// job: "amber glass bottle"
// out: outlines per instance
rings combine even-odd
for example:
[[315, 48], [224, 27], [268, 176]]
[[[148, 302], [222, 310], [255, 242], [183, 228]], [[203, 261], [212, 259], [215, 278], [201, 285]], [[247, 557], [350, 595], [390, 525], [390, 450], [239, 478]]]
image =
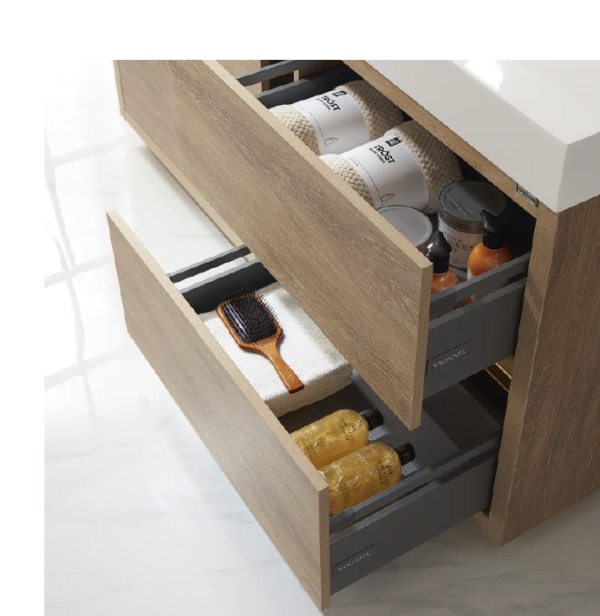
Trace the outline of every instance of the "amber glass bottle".
[[433, 240], [428, 246], [426, 256], [433, 264], [433, 272], [431, 293], [434, 294], [446, 288], [454, 286], [459, 283], [456, 275], [450, 268], [449, 263], [451, 247], [441, 231], [438, 231]]
[[320, 472], [328, 483], [330, 492], [330, 515], [334, 515], [363, 501], [397, 483], [401, 477], [402, 465], [414, 460], [415, 456], [414, 449], [411, 444], [407, 443], [397, 448], [393, 448], [383, 442], [374, 442], [322, 468]]
[[505, 233], [506, 221], [504, 217], [495, 216], [487, 211], [482, 209], [481, 214], [483, 222], [483, 237], [481, 242], [475, 246], [468, 259], [468, 278], [480, 275], [500, 266], [512, 259], [512, 254], [505, 245]]
[[383, 419], [380, 413], [375, 409], [358, 412], [348, 409], [341, 409], [296, 431], [291, 435], [297, 444], [312, 463], [318, 469], [342, 457], [359, 449], [368, 443], [369, 431], [383, 424]]

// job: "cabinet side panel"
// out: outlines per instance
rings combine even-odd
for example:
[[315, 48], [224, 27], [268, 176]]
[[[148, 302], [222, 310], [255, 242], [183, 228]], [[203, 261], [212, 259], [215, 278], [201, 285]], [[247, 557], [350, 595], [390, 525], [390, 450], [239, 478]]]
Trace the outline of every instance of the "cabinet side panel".
[[541, 207], [537, 223], [502, 443], [488, 529], [489, 534], [499, 543], [506, 543], [598, 489], [600, 484], [600, 286], [597, 282], [597, 257], [600, 229], [600, 198], [596, 198], [559, 214]]

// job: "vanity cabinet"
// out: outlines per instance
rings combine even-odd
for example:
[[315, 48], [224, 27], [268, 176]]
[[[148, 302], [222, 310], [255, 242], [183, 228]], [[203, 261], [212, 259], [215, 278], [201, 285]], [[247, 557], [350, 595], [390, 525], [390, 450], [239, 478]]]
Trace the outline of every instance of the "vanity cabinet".
[[[561, 210], [546, 205], [368, 62], [263, 61], [263, 67], [235, 77], [218, 61], [117, 61], [115, 65], [122, 114], [154, 153], [238, 248], [175, 273], [163, 272], [118, 214], [108, 216], [128, 331], [316, 603], [326, 608], [331, 593], [472, 514], [496, 543], [506, 543], [600, 487], [600, 287], [595, 285], [600, 224], [600, 198], [591, 194], [586, 202]], [[469, 296], [481, 281], [430, 297], [432, 264], [269, 113], [269, 107], [306, 98], [358, 77], [365, 79], [455, 152], [471, 168], [501, 189], [536, 221], [531, 251], [489, 275], [487, 282], [503, 282], [503, 287], [485, 298], [430, 320], [430, 315]], [[391, 427], [425, 435], [436, 429], [455, 446], [438, 459], [432, 451], [431, 466], [387, 497], [329, 519], [327, 485], [288, 436], [295, 419], [277, 420], [197, 317], [197, 313], [212, 308], [243, 281], [258, 287], [278, 280], [353, 365], [355, 398], [386, 409]], [[514, 354], [509, 392], [485, 384], [485, 403], [470, 389], [480, 371]], [[251, 253], [254, 259], [181, 292], [174, 283]], [[453, 426], [444, 425], [444, 416], [456, 417]]]

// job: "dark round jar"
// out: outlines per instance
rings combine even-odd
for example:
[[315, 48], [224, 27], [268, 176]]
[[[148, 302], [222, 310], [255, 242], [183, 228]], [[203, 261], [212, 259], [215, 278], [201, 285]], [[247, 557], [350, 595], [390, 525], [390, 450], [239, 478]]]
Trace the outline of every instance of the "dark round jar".
[[464, 180], [447, 185], [441, 192], [438, 213], [439, 230], [443, 232], [446, 238], [452, 247], [450, 258], [450, 266], [466, 271], [469, 256], [474, 247], [482, 240], [483, 232], [483, 225], [480, 212], [484, 209], [496, 216], [503, 215], [508, 205], [508, 201], [504, 193], [491, 184], [483, 181], [473, 180]]

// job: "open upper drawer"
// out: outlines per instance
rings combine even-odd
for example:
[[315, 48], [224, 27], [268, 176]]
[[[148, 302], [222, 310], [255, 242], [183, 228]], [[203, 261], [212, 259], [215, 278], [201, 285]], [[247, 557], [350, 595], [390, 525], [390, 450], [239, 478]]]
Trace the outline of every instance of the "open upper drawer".
[[[357, 77], [346, 65], [337, 66], [252, 96], [244, 87], [311, 65], [309, 61], [284, 61], [234, 79], [218, 63], [192, 62], [119, 62], [125, 113], [150, 133], [184, 177], [202, 193], [218, 216], [241, 237], [269, 272], [287, 289], [367, 382], [409, 429], [419, 426], [422, 399], [514, 352], [528, 260], [526, 255], [493, 272], [430, 298], [431, 264], [392, 227], [265, 109], [309, 97]], [[429, 315], [436, 315], [490, 284], [508, 287], [490, 297], [431, 321]]]
[[[125, 113], [147, 132], [194, 188], [198, 190], [222, 219], [230, 226], [302, 307], [409, 429], [419, 425], [424, 382], [432, 267], [425, 257], [394, 229], [270, 114], [262, 104], [216, 62], [189, 61], [133, 62], [119, 62]], [[311, 95], [310, 79], [297, 85], [297, 100]], [[316, 84], [325, 91], [336, 83], [322, 80]], [[346, 72], [337, 83], [352, 78], [346, 66], [341, 68]], [[287, 103], [294, 90], [283, 92]]]

